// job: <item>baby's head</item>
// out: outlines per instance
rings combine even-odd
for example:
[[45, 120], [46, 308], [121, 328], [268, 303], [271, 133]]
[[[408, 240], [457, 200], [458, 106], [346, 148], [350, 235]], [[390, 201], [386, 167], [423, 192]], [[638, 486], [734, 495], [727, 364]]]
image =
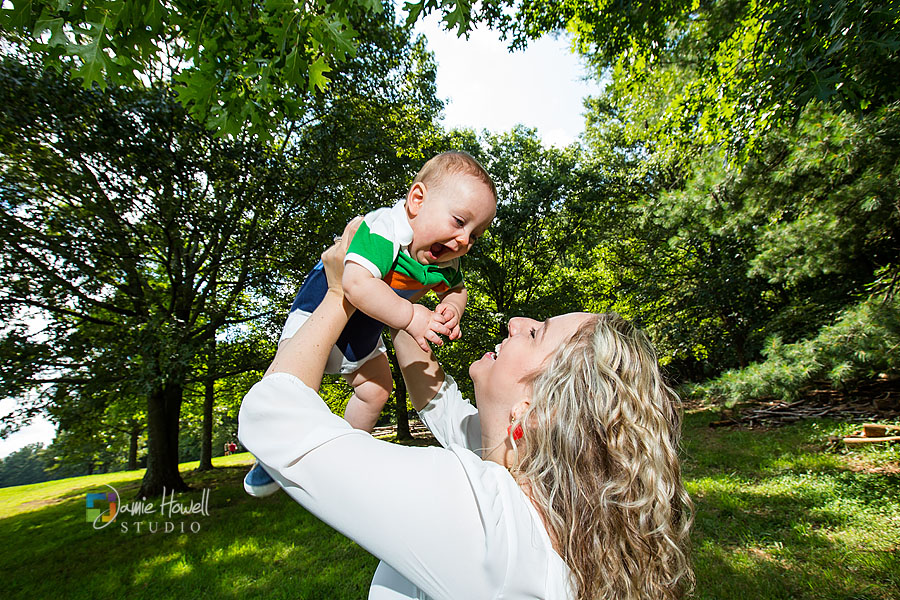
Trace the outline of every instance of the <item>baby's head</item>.
[[408, 218], [413, 231], [413, 239], [408, 252], [420, 264], [442, 263], [466, 254], [476, 239], [486, 231], [496, 213], [497, 198], [495, 185], [484, 168], [468, 153], [460, 151], [450, 151], [438, 155], [427, 161], [417, 175], [407, 195], [406, 208]]

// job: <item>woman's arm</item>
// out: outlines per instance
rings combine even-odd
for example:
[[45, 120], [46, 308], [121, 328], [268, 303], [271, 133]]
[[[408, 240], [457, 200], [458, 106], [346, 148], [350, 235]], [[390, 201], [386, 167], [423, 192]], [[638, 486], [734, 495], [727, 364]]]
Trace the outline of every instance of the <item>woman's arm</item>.
[[345, 297], [341, 284], [344, 256], [352, 238], [362, 221], [360, 216], [348, 222], [339, 241], [324, 252], [321, 257], [324, 265], [329, 286], [324, 299], [296, 334], [280, 346], [273, 361], [266, 372], [266, 376], [280, 372], [294, 375], [311, 388], [318, 391], [329, 352], [355, 309]]
[[405, 331], [392, 331], [393, 341], [402, 375], [404, 379], [411, 402], [416, 410], [420, 411], [434, 398], [444, 381], [445, 374], [430, 348], [426, 353], [410, 334]]

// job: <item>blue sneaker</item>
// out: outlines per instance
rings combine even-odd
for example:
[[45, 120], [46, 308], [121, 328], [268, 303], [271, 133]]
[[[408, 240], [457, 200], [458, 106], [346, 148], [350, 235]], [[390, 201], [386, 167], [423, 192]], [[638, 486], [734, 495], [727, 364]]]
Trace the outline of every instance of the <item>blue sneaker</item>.
[[252, 468], [245, 477], [243, 483], [245, 491], [250, 495], [259, 498], [268, 496], [279, 490], [280, 486], [268, 473], [259, 462], [256, 462]]

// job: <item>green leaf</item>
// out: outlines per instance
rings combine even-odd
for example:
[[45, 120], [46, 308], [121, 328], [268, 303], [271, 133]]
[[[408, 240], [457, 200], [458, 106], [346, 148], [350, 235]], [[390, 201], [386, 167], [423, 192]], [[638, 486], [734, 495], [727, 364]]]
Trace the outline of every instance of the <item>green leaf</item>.
[[406, 21], [407, 26], [415, 23], [421, 14], [424, 7], [424, 0], [420, 1], [415, 3], [410, 2], [406, 2], [403, 8], [408, 14]]
[[33, 37], [39, 38], [44, 31], [50, 31], [51, 35], [47, 45], [49, 47], [61, 46], [65, 47], [69, 45], [69, 41], [63, 31], [64, 22], [62, 18], [46, 19], [38, 20], [33, 31]]
[[5, 25], [15, 29], [28, 30], [35, 20], [32, 14], [32, 9], [33, 5], [32, 0], [15, 0], [13, 3], [13, 10], [6, 9], [1, 12], [4, 16]]
[[319, 56], [309, 68], [309, 88], [311, 92], [314, 87], [319, 89], [319, 91], [324, 91], [329, 81], [329, 79], [323, 74], [332, 70], [327, 64], [323, 56]]
[[106, 28], [104, 23], [89, 23], [89, 28], [85, 34], [93, 38], [90, 43], [81, 45], [68, 44], [69, 53], [80, 56], [82, 63], [81, 67], [73, 73], [73, 77], [82, 78], [84, 87], [89, 88], [93, 83], [97, 83], [101, 88], [105, 88], [106, 84], [103, 77], [109, 59], [99, 46]]
[[168, 13], [165, 8], [159, 0], [149, 0], [149, 5], [144, 14], [144, 24], [154, 30], [158, 30], [162, 28], [163, 22]]
[[344, 60], [347, 54], [354, 56], [356, 51], [355, 40], [358, 34], [348, 23], [340, 21], [331, 21], [323, 23], [328, 32], [330, 32], [334, 45], [333, 55], [339, 60]]
[[285, 65], [282, 71], [286, 83], [290, 84], [294, 84], [300, 81], [306, 66], [306, 62], [299, 54], [298, 48], [296, 46], [285, 59]]
[[198, 71], [194, 71], [187, 74], [181, 75], [175, 78], [179, 83], [183, 83], [184, 87], [176, 87], [176, 94], [179, 102], [184, 106], [188, 106], [192, 105], [191, 109], [194, 114], [205, 117], [212, 101], [212, 98], [216, 88], [214, 80], [202, 72]]
[[107, 58], [101, 53], [98, 57], [87, 61], [84, 61], [80, 68], [76, 69], [73, 73], [73, 78], [82, 78], [84, 87], [89, 88], [92, 84], [97, 83], [102, 89], [106, 89], [106, 83], [104, 79], [104, 73], [106, 69], [106, 64]]

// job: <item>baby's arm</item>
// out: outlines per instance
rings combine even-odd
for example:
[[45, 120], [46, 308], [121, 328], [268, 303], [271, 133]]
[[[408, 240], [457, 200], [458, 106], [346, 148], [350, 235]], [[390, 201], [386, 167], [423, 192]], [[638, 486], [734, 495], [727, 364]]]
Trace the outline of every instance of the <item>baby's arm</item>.
[[450, 290], [440, 297], [440, 302], [435, 309], [435, 313], [442, 319], [445, 327], [450, 330], [448, 337], [451, 340], [455, 340], [461, 337], [460, 322], [467, 303], [467, 292], [466, 287], [462, 286]]
[[425, 351], [429, 351], [428, 340], [438, 345], [442, 343], [439, 334], [448, 335], [452, 332], [435, 320], [433, 311], [419, 304], [414, 304], [396, 294], [383, 280], [376, 278], [367, 268], [352, 262], [346, 262], [342, 282], [345, 295], [354, 306], [368, 315], [386, 324], [389, 328], [406, 330]]

